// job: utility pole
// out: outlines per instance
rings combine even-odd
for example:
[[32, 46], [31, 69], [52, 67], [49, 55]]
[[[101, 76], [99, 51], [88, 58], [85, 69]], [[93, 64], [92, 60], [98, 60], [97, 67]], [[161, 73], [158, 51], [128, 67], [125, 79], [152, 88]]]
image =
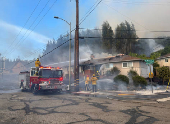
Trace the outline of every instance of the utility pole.
[[153, 92], [153, 86], [152, 81], [151, 68], [151, 63], [150, 66], [150, 78], [151, 82], [152, 94]]
[[70, 23], [70, 30], [69, 43], [69, 92], [71, 89], [70, 90], [71, 87], [71, 21]]
[[2, 58], [2, 84], [3, 82], [3, 75], [4, 63], [3, 56]]
[[75, 48], [74, 53], [75, 51], [74, 56], [74, 84], [75, 88], [74, 89], [77, 93], [79, 90], [79, 0], [76, 0], [76, 24], [75, 39]]

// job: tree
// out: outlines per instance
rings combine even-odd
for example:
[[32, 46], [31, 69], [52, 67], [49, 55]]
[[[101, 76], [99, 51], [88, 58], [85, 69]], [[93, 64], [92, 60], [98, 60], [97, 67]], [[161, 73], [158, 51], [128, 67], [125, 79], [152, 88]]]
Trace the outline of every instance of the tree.
[[124, 22], [126, 23], [123, 22], [119, 25], [116, 27], [115, 39], [116, 37], [116, 50], [121, 53], [128, 54], [131, 52], [132, 52], [136, 51], [136, 47], [137, 41], [138, 35], [137, 37], [135, 27], [132, 23], [130, 26], [130, 23], [126, 21]]
[[169, 46], [170, 46], [170, 37], [161, 36], [157, 38], [165, 38], [163, 39], [156, 39], [155, 42], [164, 46], [164, 47]]
[[155, 76], [156, 74], [156, 69], [161, 66], [156, 62], [154, 62], [153, 65], [153, 71]]
[[117, 67], [113, 67], [111, 70], [111, 74], [116, 75], [117, 75], [121, 72], [120, 71]]
[[103, 47], [104, 51], [109, 53], [110, 54], [114, 53], [113, 52], [114, 39], [112, 38], [114, 38], [114, 34], [112, 29], [108, 22], [107, 21], [103, 23], [102, 26], [102, 33], [103, 43]]
[[137, 72], [137, 71], [131, 69], [128, 73], [129, 78], [130, 77], [139, 76]]
[[150, 58], [155, 60], [159, 57], [161, 56], [161, 52], [153, 52], [155, 53], [151, 53]]
[[170, 76], [169, 68], [164, 66], [157, 69], [159, 70], [157, 70], [159, 73], [159, 78], [161, 78], [163, 82], [163, 86], [164, 85], [164, 81], [168, 79]]
[[[165, 55], [169, 53], [170, 53], [170, 46], [166, 46], [161, 53], [161, 56]], [[170, 42], [170, 41], [169, 40], [169, 42]]]

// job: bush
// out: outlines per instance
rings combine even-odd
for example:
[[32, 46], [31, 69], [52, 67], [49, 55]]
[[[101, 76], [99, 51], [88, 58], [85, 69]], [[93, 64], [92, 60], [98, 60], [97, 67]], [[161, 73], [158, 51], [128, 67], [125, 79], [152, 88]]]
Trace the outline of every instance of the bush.
[[147, 83], [146, 79], [140, 76], [134, 76], [133, 78], [132, 76], [133, 82], [136, 87], [140, 85], [141, 86], [143, 87], [147, 85]]
[[121, 72], [120, 71], [117, 67], [113, 67], [111, 70], [111, 74], [117, 75]]
[[123, 82], [127, 84], [129, 84], [129, 78], [127, 76], [123, 75], [118, 75], [114, 78], [114, 82], [119, 83], [119, 82]]
[[135, 76], [139, 76], [137, 72], [137, 71], [131, 69], [128, 73], [128, 76], [134, 77]]

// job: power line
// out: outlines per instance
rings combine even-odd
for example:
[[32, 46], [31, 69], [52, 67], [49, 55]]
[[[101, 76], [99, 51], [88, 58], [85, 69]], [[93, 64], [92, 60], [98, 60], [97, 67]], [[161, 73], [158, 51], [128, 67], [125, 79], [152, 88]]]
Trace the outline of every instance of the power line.
[[105, 37], [89, 37], [79, 36], [80, 39], [91, 38], [96, 38], [109, 39], [167, 39], [165, 38], [125, 38], [121, 37], [123, 38], [119, 38]]
[[85, 18], [78, 24], [81, 25], [86, 19], [97, 7], [102, 1], [103, 0], [100, 0], [97, 4], [89, 13], [90, 14], [87, 14]]
[[95, 0], [97, 1], [93, 4], [94, 5], [90, 7], [90, 8], [83, 17], [80, 21], [80, 23], [83, 19], [83, 18], [87, 17], [86, 16], [90, 11], [96, 4], [99, 0]]
[[[92, 13], [97, 6], [99, 5], [102, 0], [100, 0], [100, 1], [95, 7], [92, 11], [87, 15], [86, 16], [84, 19], [82, 18], [81, 21], [82, 19], [84, 20], [80, 23], [82, 23], [90, 14], [91, 13]], [[23, 41], [24, 41], [35, 28], [39, 23], [34, 27], [34, 28], [27, 36]], [[89, 10], [86, 14], [90, 11], [90, 9], [99, 1], [96, 1], [96, 2]], [[71, 32], [75, 30], [74, 28]], [[54, 1], [56, 2], [58, 0]], [[46, 12], [45, 16], [47, 14]], [[40, 22], [42, 19], [39, 21]], [[53, 5], [52, 4], [52, 6], [53, 6]], [[44, 17], [44, 16], [43, 15], [43, 17]], [[79, 25], [80, 25], [80, 24], [79, 23]], [[12, 52], [12, 51], [11, 50], [11, 52]]]
[[[55, 0], [55, 1], [52, 5], [44, 15], [37, 24], [36, 26], [34, 26], [34, 28], [29, 33], [26, 37], [25, 39], [23, 39], [25, 35], [27, 34], [28, 31], [33, 25], [48, 4], [50, 0], [48, 0], [44, 7], [43, 8], [35, 20], [34, 20], [34, 22], [31, 24], [31, 26], [29, 27], [29, 29], [27, 29], [27, 31], [25, 33], [22, 38], [17, 43], [13, 48], [8, 54], [11, 54], [15, 49], [14, 48], [17, 47], [17, 45], [19, 45], [20, 42], [21, 42], [22, 39], [24, 40], [22, 42], [24, 42], [33, 31], [33, 30], [35, 30], [36, 27], [39, 25], [40, 22], [42, 21], [43, 19], [47, 14], [49, 11], [53, 6], [56, 3], [57, 0]], [[18, 47], [19, 47], [19, 46]]]
[[123, 16], [129, 19], [142, 27], [147, 30], [150, 31], [150, 30], [145, 27], [137, 22], [133, 20], [127, 16], [123, 14], [114, 8], [110, 6], [105, 3], [104, 4], [109, 7]]
[[[39, 0], [38, 4], [36, 6], [29, 17], [28, 18], [24, 25], [15, 38], [10, 45], [9, 48], [13, 45], [14, 42], [20, 34], [30, 19], [35, 11], [39, 5], [41, 1], [42, 0]], [[8, 51], [6, 50], [4, 53], [6, 53]]]
[[[66, 41], [61, 44], [50, 51], [39, 57], [39, 58], [43, 58], [45, 56], [49, 54], [58, 48], [65, 44], [69, 41], [70, 41], [70, 39]], [[21, 68], [26, 66], [36, 61], [34, 60], [22, 66], [18, 67], [17, 68]], [[13, 68], [9, 69], [10, 70]], [[72, 40], [72, 39], [71, 38], [71, 40]], [[17, 62], [16, 61], [16, 63], [17, 63]], [[16, 68], [15, 68], [15, 69], [16, 69]]]
[[[50, 51], [43, 55], [41, 55], [43, 56], [39, 58], [41, 58], [45, 56], [46, 56], [46, 54], [54, 50], [56, 48], [53, 49]], [[28, 57], [36, 53], [32, 53], [31, 55], [27, 56]], [[21, 60], [17, 61], [14, 65], [20, 61]], [[65, 36], [61, 37], [61, 39], [65, 38], [63, 37]], [[72, 33], [75, 29], [71, 31]], [[24, 58], [26, 58], [25, 56]], [[10, 68], [9, 70], [11, 70]], [[67, 42], [68, 42], [68, 41], [67, 40]], [[65, 42], [64, 43], [65, 45]], [[62, 44], [63, 44], [63, 43], [62, 42]], [[61, 45], [60, 44], [60, 46], [61, 46]], [[37, 52], [38, 52], [38, 51], [37, 50]], [[33, 60], [33, 62], [34, 62], [34, 61]], [[30, 62], [30, 64], [31, 64], [31, 63]], [[12, 67], [13, 67], [13, 66], [12, 65]]]
[[[134, 31], [145, 32], [149, 30], [114, 30], [117, 31]], [[148, 31], [151, 32], [170, 32], [170, 31], [158, 31], [154, 30], [156, 31], [152, 30], [154, 31]], [[96, 29], [89, 29], [89, 30], [105, 30], [103, 29], [98, 29], [94, 28]], [[78, 28], [82, 30], [84, 29], [88, 30], [88, 29], [89, 28]]]
[[[120, 1], [113, 1], [113, 3], [118, 3], [127, 4], [140, 5], [147, 5], [145, 4], [150, 5], [166, 5], [170, 4], [170, 2], [164, 2], [160, 3], [156, 2], [137, 2], [133, 1], [135, 2], [124, 1], [118, 0]], [[109, 1], [104, 1], [107, 2], [111, 2], [111, 0]]]

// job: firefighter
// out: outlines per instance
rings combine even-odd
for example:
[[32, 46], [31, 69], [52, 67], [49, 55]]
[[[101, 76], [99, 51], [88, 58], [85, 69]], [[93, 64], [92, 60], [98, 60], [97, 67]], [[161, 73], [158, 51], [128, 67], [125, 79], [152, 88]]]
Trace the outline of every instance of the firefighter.
[[91, 79], [92, 84], [93, 92], [97, 92], [96, 87], [97, 81], [97, 77], [96, 79], [95, 74], [93, 74], [93, 77]]
[[149, 72], [149, 81], [150, 83], [152, 79], [152, 82], [154, 82], [153, 78], [154, 76], [152, 72], [151, 71], [151, 75]]
[[38, 72], [39, 70], [40, 65], [41, 67], [41, 61], [40, 63], [39, 58], [37, 58], [37, 60], [35, 62], [36, 71]]
[[99, 81], [100, 74], [97, 70], [96, 76]]
[[166, 91], [167, 93], [168, 91], [170, 82], [170, 78], [167, 86]]
[[87, 75], [85, 83], [85, 90], [87, 91], [91, 90], [89, 88], [89, 82], [90, 80], [88, 75]]

